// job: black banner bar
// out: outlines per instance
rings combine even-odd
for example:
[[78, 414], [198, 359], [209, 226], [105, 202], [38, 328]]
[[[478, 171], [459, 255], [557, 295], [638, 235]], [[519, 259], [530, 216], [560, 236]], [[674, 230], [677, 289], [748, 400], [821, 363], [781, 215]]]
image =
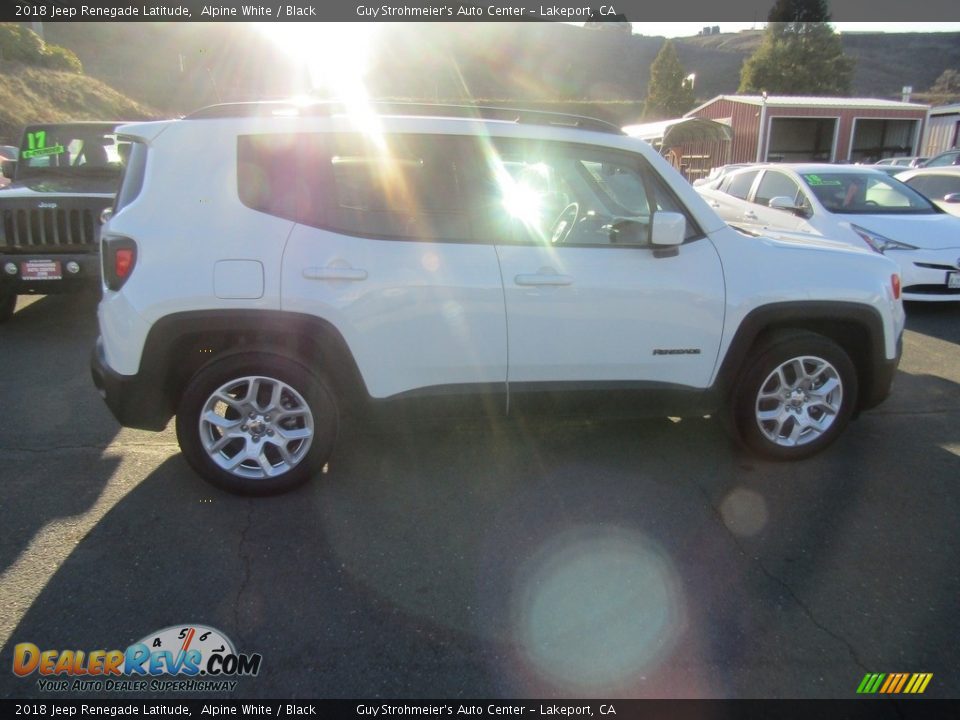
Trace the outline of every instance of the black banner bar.
[[[0, 5], [0, 21], [39, 22], [183, 21], [194, 22], [255, 21], [265, 22], [320, 21], [572, 21], [627, 19], [632, 22], [721, 21], [763, 22], [773, 4], [773, 0], [674, 0], [670, 2], [651, 2], [647, 0], [514, 0], [416, 1], [404, 2], [373, 0], [35, 0], [5, 0]], [[829, 5], [833, 21], [930, 22], [960, 21], [960, 11], [955, 0], [925, 0], [921, 3], [905, 3], [900, 0], [833, 0]]]
[[943, 720], [958, 718], [960, 701], [856, 699], [852, 700], [562, 700], [284, 700], [123, 700], [48, 700], [1, 700], [0, 707], [5, 716], [21, 718], [159, 717], [200, 718], [250, 717], [283, 718], [472, 718], [548, 718], [558, 720], [570, 718], [605, 718], [619, 720], [777, 720], [842, 718], [846, 720]]

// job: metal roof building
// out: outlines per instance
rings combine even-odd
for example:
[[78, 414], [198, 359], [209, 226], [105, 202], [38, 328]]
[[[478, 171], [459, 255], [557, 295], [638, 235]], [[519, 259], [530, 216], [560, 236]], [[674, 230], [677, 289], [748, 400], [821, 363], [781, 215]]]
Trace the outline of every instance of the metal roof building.
[[732, 134], [729, 156], [714, 164], [766, 161], [779, 162], [874, 162], [885, 157], [918, 155], [926, 123], [929, 106], [915, 103], [869, 98], [745, 95], [720, 95], [691, 110], [684, 117], [709, 119], [730, 126]]
[[953, 148], [960, 146], [960, 103], [930, 108], [926, 134], [922, 147], [924, 155], [929, 157]]

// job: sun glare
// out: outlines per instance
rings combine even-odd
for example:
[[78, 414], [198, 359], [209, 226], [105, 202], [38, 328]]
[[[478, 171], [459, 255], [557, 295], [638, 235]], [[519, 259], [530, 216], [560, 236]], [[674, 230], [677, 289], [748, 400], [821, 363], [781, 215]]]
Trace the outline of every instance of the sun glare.
[[258, 23], [259, 30], [290, 55], [294, 61], [306, 68], [312, 86], [304, 91], [314, 98], [336, 100], [342, 103], [359, 128], [369, 136], [379, 148], [385, 149], [385, 144], [366, 84], [366, 75], [369, 70], [371, 51], [377, 30], [376, 24], [354, 23]]
[[351, 101], [367, 97], [365, 77], [369, 69], [370, 53], [377, 27], [371, 23], [258, 23], [258, 29], [292, 57], [294, 61], [307, 68], [312, 87], [307, 90], [319, 96]]

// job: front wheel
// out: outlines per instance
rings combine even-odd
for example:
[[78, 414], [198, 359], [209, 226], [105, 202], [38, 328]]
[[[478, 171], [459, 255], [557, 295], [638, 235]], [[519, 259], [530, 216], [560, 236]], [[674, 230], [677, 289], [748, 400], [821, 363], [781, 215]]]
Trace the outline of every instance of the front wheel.
[[822, 450], [839, 436], [850, 420], [857, 398], [857, 376], [850, 358], [840, 346], [828, 338], [813, 333], [799, 332], [777, 335], [760, 347], [742, 375], [732, 398], [734, 426], [739, 439], [750, 449], [762, 456], [777, 460], [792, 460], [808, 457]]
[[338, 428], [338, 412], [333, 394], [323, 380], [298, 363], [285, 358], [257, 353], [229, 357], [200, 370], [188, 384], [178, 408], [176, 423], [178, 441], [186, 460], [201, 476], [224, 490], [245, 495], [265, 495], [287, 491], [303, 483], [328, 460], [336, 440]]

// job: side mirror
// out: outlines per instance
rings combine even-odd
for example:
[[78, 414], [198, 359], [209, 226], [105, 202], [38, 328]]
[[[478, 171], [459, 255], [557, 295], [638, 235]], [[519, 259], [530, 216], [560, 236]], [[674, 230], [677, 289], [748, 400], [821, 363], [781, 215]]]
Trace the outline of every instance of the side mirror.
[[800, 217], [809, 217], [809, 211], [804, 206], [796, 206], [793, 198], [786, 196], [777, 196], [769, 199], [768, 206], [771, 208], [790, 212]]
[[683, 243], [686, 232], [686, 217], [680, 213], [660, 211], [654, 213], [653, 218], [651, 236], [652, 245], [659, 246], [676, 247]]
[[943, 202], [948, 203], [960, 203], [960, 193], [949, 193], [943, 197]]
[[786, 196], [776, 196], [769, 200], [768, 205], [770, 208], [782, 210], [792, 211], [796, 209], [793, 198]]
[[4, 160], [2, 163], [2, 172], [3, 176], [11, 180], [14, 179], [15, 171], [17, 164], [17, 160]]

